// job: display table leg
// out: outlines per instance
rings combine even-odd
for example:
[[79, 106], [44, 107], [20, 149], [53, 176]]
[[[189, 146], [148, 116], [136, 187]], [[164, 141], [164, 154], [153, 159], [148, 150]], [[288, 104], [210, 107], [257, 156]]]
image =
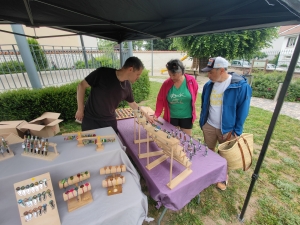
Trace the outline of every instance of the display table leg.
[[167, 210], [167, 208], [165, 207], [160, 217], [159, 216], [158, 225], [160, 225], [160, 223], [165, 214]]
[[199, 192], [198, 197], [197, 204], [200, 204], [200, 194]]

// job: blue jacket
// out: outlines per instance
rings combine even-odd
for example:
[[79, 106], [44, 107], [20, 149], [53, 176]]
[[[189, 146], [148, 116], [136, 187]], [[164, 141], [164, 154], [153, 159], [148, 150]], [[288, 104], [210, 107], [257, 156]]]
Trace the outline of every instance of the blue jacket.
[[[242, 134], [243, 130], [243, 126], [247, 116], [248, 116], [250, 106], [250, 102], [252, 94], [252, 90], [250, 86], [247, 82], [245, 78], [235, 73], [228, 73], [232, 75], [231, 83], [224, 92], [223, 97], [221, 124], [221, 129], [222, 135], [232, 131], [238, 135], [238, 136]], [[207, 121], [209, 112], [210, 101], [210, 97], [214, 83], [212, 81], [208, 81], [203, 87], [201, 109], [200, 118], [199, 122], [201, 129]]]

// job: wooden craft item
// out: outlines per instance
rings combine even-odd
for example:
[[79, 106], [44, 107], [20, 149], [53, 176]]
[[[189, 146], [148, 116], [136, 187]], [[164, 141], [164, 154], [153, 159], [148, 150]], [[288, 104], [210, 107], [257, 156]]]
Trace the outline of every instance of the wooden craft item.
[[98, 151], [102, 151], [104, 148], [103, 144], [101, 143], [107, 143], [102, 141], [106, 139], [114, 139], [113, 143], [116, 139], [115, 135], [107, 135], [105, 136], [101, 136], [89, 137], [85, 137], [77, 138], [78, 143], [77, 146], [78, 147], [83, 147], [84, 145], [83, 140], [95, 140], [95, 143], [97, 146], [96, 150]]
[[[64, 140], [77, 140], [79, 138], [86, 137], [88, 135], [92, 136], [90, 137], [94, 137], [96, 136], [95, 131], [96, 130], [87, 130], [89, 131], [84, 131], [69, 133], [64, 133], [61, 135], [65, 137]], [[71, 139], [67, 139], [68, 137], [72, 137]]]
[[131, 108], [119, 108], [115, 110], [116, 118], [118, 120], [131, 118], [135, 117], [133, 115], [133, 112]]
[[108, 196], [117, 194], [122, 193], [122, 184], [126, 183], [125, 182], [125, 177], [119, 174], [115, 174], [118, 173], [127, 171], [126, 170], [126, 166], [124, 165], [119, 165], [115, 166], [109, 166], [101, 168], [100, 169], [100, 174], [103, 175], [108, 174], [112, 174], [111, 176], [107, 176], [105, 180], [102, 181], [102, 186], [106, 188], [107, 188], [107, 194]]
[[[162, 131], [157, 127], [147, 122], [143, 112], [138, 110], [133, 111], [135, 115], [134, 130], [134, 143], [137, 143], [139, 145], [138, 150], [138, 154], [139, 158], [147, 158], [147, 162], [146, 169], [150, 170], [170, 158], [170, 181], [167, 185], [170, 189], [174, 188], [188, 176], [192, 173], [191, 167], [191, 163], [184, 151], [183, 147], [179, 145], [180, 141], [176, 138]], [[172, 174], [173, 166], [173, 160], [175, 160], [186, 168], [184, 171], [174, 178]], [[161, 151], [150, 152], [149, 145], [150, 140], [153, 140], [161, 150]], [[147, 153], [141, 153], [141, 142], [147, 142]], [[141, 126], [146, 130], [147, 134], [147, 138], [141, 140]], [[149, 158], [153, 156], [161, 156], [151, 163]], [[136, 121], [138, 125], [138, 138], [136, 141]]]
[[125, 172], [126, 170], [126, 165], [122, 164], [124, 165], [111, 166], [107, 166], [107, 167], [100, 168], [100, 174], [102, 175], [109, 174], [118, 173]]
[[[145, 139], [141, 139], [140, 136], [140, 126], [145, 126], [147, 122], [146, 117], [142, 115], [144, 114], [140, 111], [139, 113], [136, 109], [134, 112], [135, 117], [134, 122], [134, 142], [135, 144], [139, 144], [139, 156], [140, 154], [140, 143], [144, 143], [148, 141], [152, 141], [151, 136], [149, 140]], [[138, 124], [138, 137], [137, 139], [136, 130], [136, 124]]]
[[[35, 189], [35, 192], [29, 194], [25, 192], [25, 196], [21, 196], [15, 191], [16, 198], [16, 203], [18, 206], [20, 219], [22, 225], [26, 225], [30, 224], [37, 225], [41, 224], [46, 225], [59, 225], [61, 224], [57, 208], [57, 205], [50, 175], [49, 173], [44, 173], [46, 174], [39, 175], [14, 184], [14, 188], [15, 190], [19, 187], [24, 187], [33, 183], [33, 184], [42, 180], [46, 179], [47, 187], [42, 184], [38, 187], [44, 187], [42, 188]], [[51, 198], [47, 193], [44, 201], [42, 197], [40, 202], [36, 200], [36, 204], [32, 203], [32, 207], [25, 206], [21, 206], [18, 202], [20, 200], [24, 200], [25, 198], [29, 199], [29, 197], [37, 196], [38, 194], [42, 194], [43, 192], [48, 190], [48, 188], [51, 192]], [[45, 213], [44, 214], [42, 205], [47, 204]], [[50, 201], [52, 201], [54, 208], [50, 207]], [[42, 211], [41, 215], [39, 215], [39, 209]], [[31, 218], [27, 223], [25, 219], [28, 219]], [[37, 214], [37, 217], [33, 216]]]
[[109, 196], [122, 193], [122, 185], [115, 185], [117, 186], [112, 186], [107, 188], [107, 195]]
[[[91, 191], [88, 191], [78, 196], [78, 198], [72, 198], [67, 201], [68, 212], [71, 212], [92, 202], [93, 202], [93, 200], [92, 196]], [[76, 192], [75, 190], [74, 193]]]
[[60, 189], [68, 187], [75, 184], [75, 188], [72, 188], [68, 190], [63, 193], [63, 197], [64, 201], [68, 201], [67, 202], [68, 211], [70, 212], [75, 210], [92, 202], [93, 202], [93, 200], [91, 192], [91, 185], [88, 181], [83, 184], [83, 181], [89, 179], [90, 177], [90, 173], [91, 172], [87, 171], [85, 172], [79, 173], [73, 176], [71, 176], [66, 180], [68, 181], [64, 180], [59, 181], [59, 187]]
[[[83, 188], [78, 187], [78, 191], [74, 190], [71, 192], [65, 193], [67, 192], [63, 193], [63, 197], [64, 201], [67, 201], [73, 198], [75, 198], [79, 197], [81, 195], [83, 195], [90, 191], [91, 191], [91, 185], [90, 183], [87, 183], [83, 184]], [[83, 199], [84, 197], [85, 196], [81, 196]], [[86, 184], [88, 184], [88, 186], [84, 185]], [[78, 192], [78, 195], [77, 194]]]
[[59, 187], [60, 189], [65, 188], [71, 185], [73, 185], [88, 179], [90, 178], [90, 173], [87, 171], [86, 170], [87, 174], [83, 173], [79, 173], [80, 177], [78, 177], [78, 174], [74, 176], [72, 176], [72, 180], [70, 176], [63, 184], [62, 180], [60, 181], [59, 182]]
[[56, 146], [58, 145], [56, 143], [48, 142], [48, 146], [53, 148], [53, 152], [49, 151], [47, 151], [47, 156], [41, 154], [31, 153], [27, 152], [29, 153], [22, 151], [24, 152], [20, 155], [24, 156], [38, 159], [40, 159], [50, 161], [52, 161], [59, 156], [59, 152], [58, 154]]
[[102, 181], [102, 186], [106, 188], [109, 187], [118, 185], [126, 183], [125, 182], [125, 177], [120, 175], [116, 175], [115, 177], [111, 176], [112, 177], [107, 177], [106, 179]]
[[[12, 143], [7, 140], [13, 141], [15, 139], [13, 135], [15, 134], [1, 134], [0, 137], [0, 146], [3, 146], [3, 151], [2, 155], [0, 152], [0, 161], [3, 161], [13, 157], [14, 155], [13, 151], [10, 149], [9, 145]], [[7, 147], [5, 148], [4, 148], [2, 140], [2, 137], [6, 143]], [[7, 152], [7, 148], [8, 150], [10, 152]]]

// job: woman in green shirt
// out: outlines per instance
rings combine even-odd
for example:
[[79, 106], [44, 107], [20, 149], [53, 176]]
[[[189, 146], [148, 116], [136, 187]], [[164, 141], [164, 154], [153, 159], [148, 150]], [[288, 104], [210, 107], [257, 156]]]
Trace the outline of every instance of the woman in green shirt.
[[192, 131], [193, 123], [196, 118], [196, 114], [195, 103], [197, 98], [198, 90], [198, 84], [194, 77], [184, 73], [184, 67], [181, 61], [177, 59], [171, 60], [166, 64], [170, 78], [165, 81], [162, 86], [159, 92], [157, 97], [156, 108], [154, 116], [154, 119], [157, 119], [161, 114], [164, 109], [164, 120], [179, 128], [188, 135], [192, 135]]

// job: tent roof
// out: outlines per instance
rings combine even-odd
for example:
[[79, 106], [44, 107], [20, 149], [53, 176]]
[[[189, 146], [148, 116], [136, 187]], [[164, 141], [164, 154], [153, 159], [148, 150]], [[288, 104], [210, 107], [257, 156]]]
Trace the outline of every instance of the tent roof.
[[14, 22], [34, 27], [46, 26], [77, 33], [112, 40], [119, 42], [130, 40], [157, 38], [164, 38], [187, 35], [198, 34], [203, 34], [233, 30], [260, 28], [274, 26], [297, 24], [300, 22], [300, 0], [247, 0], [243, 1], [237, 0], [152, 0], [86, 0], [82, 1], [70, 0], [9, 0], [1, 3], [0, 12], [0, 23]]

